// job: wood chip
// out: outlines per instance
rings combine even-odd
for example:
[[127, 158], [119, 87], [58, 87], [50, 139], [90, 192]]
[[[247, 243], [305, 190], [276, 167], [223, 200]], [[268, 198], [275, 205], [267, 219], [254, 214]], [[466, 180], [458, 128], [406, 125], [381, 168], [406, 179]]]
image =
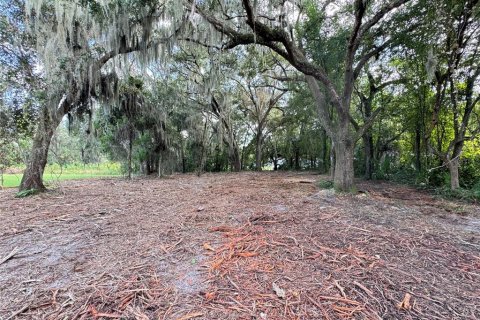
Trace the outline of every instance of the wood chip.
[[286, 296], [285, 290], [284, 290], [281, 288], [274, 282], [273, 284], [272, 282], [272, 288], [274, 292], [275, 292], [278, 297], [284, 299]]
[[410, 310], [412, 307], [410, 302], [411, 298], [411, 295], [408, 293], [406, 293], [403, 300], [401, 302], [397, 304], [397, 308], [403, 310]]

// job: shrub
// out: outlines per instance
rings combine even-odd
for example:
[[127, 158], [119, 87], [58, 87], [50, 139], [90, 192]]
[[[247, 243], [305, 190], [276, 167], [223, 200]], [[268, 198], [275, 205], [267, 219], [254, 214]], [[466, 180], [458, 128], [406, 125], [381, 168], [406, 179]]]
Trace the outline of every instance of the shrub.
[[317, 183], [318, 187], [322, 189], [333, 189], [334, 185], [333, 181], [329, 180], [322, 180]]

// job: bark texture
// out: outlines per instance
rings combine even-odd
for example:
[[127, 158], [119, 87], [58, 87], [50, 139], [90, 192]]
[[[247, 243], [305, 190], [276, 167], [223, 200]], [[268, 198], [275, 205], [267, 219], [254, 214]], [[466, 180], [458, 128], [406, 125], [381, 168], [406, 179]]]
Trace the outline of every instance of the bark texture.
[[339, 138], [335, 144], [335, 161], [334, 182], [334, 186], [337, 190], [348, 191], [353, 190], [354, 186], [354, 146], [353, 141], [345, 134]]
[[372, 135], [368, 133], [363, 136], [364, 148], [365, 169], [365, 173], [364, 176], [366, 180], [370, 180], [373, 178], [374, 168], [374, 151], [373, 140]]
[[459, 161], [458, 157], [455, 159], [451, 160], [448, 166], [450, 175], [450, 179], [451, 189], [454, 190], [460, 188], [459, 171]]
[[[256, 161], [256, 171], [262, 171], [262, 138], [258, 136], [257, 136], [256, 141], [255, 157]], [[256, 134], [258, 135], [258, 133]]]
[[30, 157], [28, 161], [27, 166], [21, 181], [19, 190], [21, 191], [30, 190], [45, 191], [46, 188], [43, 182], [43, 176], [48, 157], [48, 152], [53, 135], [62, 118], [51, 114], [48, 112], [48, 108], [44, 108], [39, 120], [33, 142]]

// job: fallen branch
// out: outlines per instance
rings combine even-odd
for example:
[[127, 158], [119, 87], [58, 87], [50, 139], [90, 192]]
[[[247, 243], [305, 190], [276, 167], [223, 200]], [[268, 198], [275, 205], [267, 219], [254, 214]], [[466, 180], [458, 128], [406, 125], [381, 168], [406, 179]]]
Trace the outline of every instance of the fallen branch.
[[18, 247], [15, 247], [9, 254], [0, 261], [0, 265], [1, 265], [9, 260], [15, 256], [20, 250]]
[[353, 282], [353, 283], [360, 288], [370, 296], [373, 297], [373, 292], [367, 288], [363, 285], [356, 281]]
[[29, 309], [30, 305], [25, 305], [25, 306], [15, 312], [8, 318], [5, 320], [9, 320], [13, 319], [22, 313]]

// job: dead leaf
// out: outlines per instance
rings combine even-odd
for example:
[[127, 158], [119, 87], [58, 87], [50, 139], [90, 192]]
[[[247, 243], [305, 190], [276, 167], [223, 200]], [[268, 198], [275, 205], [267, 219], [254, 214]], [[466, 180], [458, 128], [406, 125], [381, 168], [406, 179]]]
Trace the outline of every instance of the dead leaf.
[[204, 243], [203, 246], [204, 249], [206, 250], [215, 251], [215, 249], [208, 243]]
[[97, 317], [98, 313], [98, 312], [94, 306], [92, 305], [90, 305], [89, 310], [94, 318]]
[[215, 297], [215, 292], [209, 292], [205, 293], [205, 299], [208, 301], [210, 301], [214, 299]]
[[408, 293], [406, 293], [404, 298], [403, 301], [397, 304], [397, 308], [399, 309], [410, 310], [412, 307], [410, 303], [411, 297], [412, 296]]
[[272, 283], [272, 286], [273, 290], [279, 298], [283, 298], [282, 299], [286, 297], [286, 295], [285, 290], [284, 290], [277, 285], [276, 283]]
[[224, 260], [225, 259], [221, 258], [215, 261], [211, 264], [211, 269], [214, 270], [218, 269], [220, 266], [224, 261]]

